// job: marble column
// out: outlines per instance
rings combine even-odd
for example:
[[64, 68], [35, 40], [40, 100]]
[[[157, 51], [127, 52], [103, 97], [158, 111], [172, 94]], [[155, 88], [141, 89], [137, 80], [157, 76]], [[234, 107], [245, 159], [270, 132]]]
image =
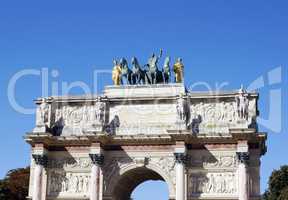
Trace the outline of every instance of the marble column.
[[176, 167], [176, 200], [184, 200], [185, 198], [185, 165], [186, 157], [185, 153], [174, 153], [176, 164], [175, 169]]
[[32, 156], [35, 162], [34, 174], [33, 187], [32, 200], [41, 200], [42, 190], [41, 192], [42, 186], [42, 181], [43, 169], [47, 162], [47, 157], [44, 155], [32, 154]]
[[239, 161], [238, 167], [239, 183], [239, 200], [248, 200], [249, 198], [248, 180], [248, 174], [247, 167], [249, 159], [249, 153], [247, 152], [237, 152], [238, 161]]
[[99, 200], [99, 195], [100, 189], [99, 191], [100, 185], [100, 168], [104, 161], [104, 156], [101, 154], [89, 154], [90, 157], [92, 161], [91, 175], [90, 188], [90, 200]]

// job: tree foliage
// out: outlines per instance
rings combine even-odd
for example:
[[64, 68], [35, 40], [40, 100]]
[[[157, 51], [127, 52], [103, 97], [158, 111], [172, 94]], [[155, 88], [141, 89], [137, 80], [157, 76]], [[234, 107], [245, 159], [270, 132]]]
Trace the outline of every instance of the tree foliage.
[[269, 185], [268, 190], [264, 193], [263, 198], [265, 200], [288, 200], [288, 165], [284, 165], [286, 166], [282, 166], [279, 170], [274, 170], [271, 175], [269, 179]]
[[6, 176], [3, 180], [0, 180], [0, 200], [25, 200], [28, 195], [29, 181], [30, 169], [28, 166], [27, 168], [23, 168], [15, 169], [9, 171]]

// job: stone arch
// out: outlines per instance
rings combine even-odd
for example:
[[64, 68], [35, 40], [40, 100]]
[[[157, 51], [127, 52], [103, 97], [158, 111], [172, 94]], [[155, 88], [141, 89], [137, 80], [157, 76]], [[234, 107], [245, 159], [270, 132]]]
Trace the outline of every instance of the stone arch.
[[169, 199], [175, 199], [175, 190], [173, 182], [173, 180], [171, 180], [171, 176], [168, 175], [167, 172], [160, 167], [155, 164], [150, 163], [145, 165], [146, 164], [142, 164], [132, 163], [131, 164], [124, 166], [121, 168], [119, 170], [118, 176], [114, 176], [115, 178], [111, 184], [110, 182], [110, 187], [109, 189], [110, 195], [109, 195], [112, 200], [126, 200], [128, 199], [135, 188], [142, 183], [148, 180], [159, 180], [163, 181], [167, 184], [169, 193]]

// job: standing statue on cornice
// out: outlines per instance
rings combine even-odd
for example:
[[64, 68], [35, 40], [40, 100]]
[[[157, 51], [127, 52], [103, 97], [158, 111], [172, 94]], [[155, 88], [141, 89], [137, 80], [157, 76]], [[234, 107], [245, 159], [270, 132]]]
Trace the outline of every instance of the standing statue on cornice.
[[159, 60], [162, 56], [163, 51], [164, 50], [160, 49], [160, 53], [157, 57], [153, 52], [152, 56], [148, 59], [148, 65], [147, 63], [148, 69], [147, 75], [151, 84], [155, 84], [164, 81], [160, 79], [163, 79], [161, 71], [159, 71], [158, 66], [158, 62]]
[[241, 119], [243, 119], [248, 120], [248, 116], [249, 114], [248, 109], [249, 105], [249, 101], [247, 92], [244, 89], [242, 84], [241, 87], [238, 92], [238, 95], [236, 97], [236, 101], [238, 117]]
[[39, 127], [44, 127], [47, 122], [48, 122], [49, 106], [46, 99], [44, 97], [41, 101], [41, 104], [38, 106], [37, 111], [36, 125]]
[[178, 83], [182, 83], [184, 78], [184, 66], [182, 62], [182, 58], [178, 58], [176, 62], [173, 67], [175, 75], [175, 82]]
[[113, 66], [112, 74], [112, 78], [114, 85], [120, 85], [121, 83], [121, 67], [117, 61], [118, 60], [113, 60], [114, 68]]

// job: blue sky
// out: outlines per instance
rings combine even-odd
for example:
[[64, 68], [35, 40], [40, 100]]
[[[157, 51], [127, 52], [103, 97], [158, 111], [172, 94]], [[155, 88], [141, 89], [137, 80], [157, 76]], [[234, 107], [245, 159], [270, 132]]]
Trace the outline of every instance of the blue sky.
[[[7, 89], [9, 81], [14, 74], [24, 69], [40, 70], [47, 67], [50, 73], [53, 69], [59, 71], [59, 76], [55, 78], [49, 76], [50, 96], [52, 83], [83, 81], [92, 87], [93, 83], [93, 70], [111, 70], [113, 58], [137, 56], [143, 65], [152, 52], [158, 52], [160, 48], [164, 48], [164, 55], [170, 55], [174, 61], [176, 57], [182, 57], [185, 65], [185, 83], [189, 86], [199, 81], [206, 81], [214, 90], [217, 84], [230, 83], [222, 89], [228, 90], [238, 88], [243, 83], [246, 87], [259, 77], [263, 77], [265, 81], [265, 86], [259, 90], [260, 94], [259, 106], [261, 119], [268, 119], [271, 103], [276, 102], [269, 100], [270, 91], [276, 89], [282, 89], [282, 112], [272, 117], [277, 122], [282, 121], [281, 131], [274, 133], [266, 124], [260, 126], [260, 130], [268, 132], [268, 153], [262, 158], [261, 179], [261, 185], [264, 190], [271, 171], [288, 162], [288, 157], [283, 153], [288, 152], [287, 119], [287, 102], [288, 24], [287, 1], [247, 1], [204, 0], [198, 1], [154, 1], [150, 0], [140, 1], [93, 1], [89, 0], [83, 1], [68, 0], [57, 1], [53, 0], [47, 1], [12, 1], [0, 2], [0, 87], [1, 109], [0, 178], [10, 169], [29, 165], [29, 147], [22, 138], [25, 133], [33, 128], [35, 116], [22, 114], [14, 110], [7, 99]], [[17, 82], [15, 94], [17, 100], [23, 107], [34, 107], [32, 100], [41, 95], [41, 84], [39, 76], [26, 76]], [[282, 82], [271, 85], [267, 84], [267, 73], [282, 65]], [[97, 86], [99, 92], [104, 85], [111, 84], [110, 75], [102, 74]], [[146, 189], [156, 189], [152, 184], [145, 184], [139, 190], [139, 194]], [[74, 89], [70, 92], [77, 95], [84, 92], [79, 89]], [[166, 190], [162, 189], [157, 189], [158, 194]], [[195, 89], [202, 90], [206, 88], [200, 87]], [[140, 195], [145, 199], [146, 195]]]

